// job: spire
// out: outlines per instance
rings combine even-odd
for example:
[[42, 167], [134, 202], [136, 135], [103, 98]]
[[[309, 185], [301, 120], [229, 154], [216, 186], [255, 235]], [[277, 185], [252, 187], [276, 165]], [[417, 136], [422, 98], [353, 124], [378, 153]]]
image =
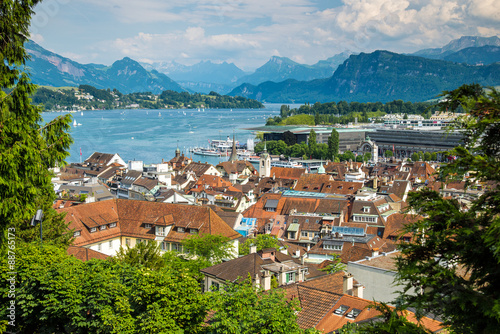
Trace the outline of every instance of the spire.
[[231, 162], [237, 161], [238, 160], [235, 141], [235, 135], [233, 131], [233, 138], [232, 149], [231, 154], [229, 160]]
[[178, 145], [179, 143], [179, 141], [177, 141], [177, 147], [175, 151], [175, 157], [179, 157], [180, 155], [180, 150]]

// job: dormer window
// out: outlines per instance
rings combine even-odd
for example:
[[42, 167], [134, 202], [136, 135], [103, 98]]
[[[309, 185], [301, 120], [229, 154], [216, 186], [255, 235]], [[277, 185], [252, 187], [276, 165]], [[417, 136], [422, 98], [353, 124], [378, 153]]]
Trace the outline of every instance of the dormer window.
[[117, 226], [116, 222], [112, 223], [110, 223], [109, 226], [109, 228], [112, 228]]
[[184, 231], [186, 230], [182, 227], [177, 227], [177, 232], [182, 233], [186, 232]]
[[165, 236], [165, 227], [160, 226], [156, 226], [156, 235], [159, 236]]
[[80, 236], [81, 235], [81, 231], [75, 231], [73, 236], [76, 237]]
[[145, 225], [144, 223], [144, 227], [147, 229], [149, 229], [153, 226], [152, 225], [147, 223]]
[[363, 212], [365, 213], [369, 213], [370, 211], [370, 207], [363, 207]]
[[92, 233], [97, 231], [97, 228], [96, 227], [92, 227], [90, 230], [91, 234]]
[[105, 230], [106, 229], [106, 225], [101, 225], [100, 228], [100, 230]]
[[196, 229], [191, 228], [190, 230], [190, 234], [197, 234], [198, 232], [198, 230]]
[[341, 305], [336, 309], [334, 310], [334, 314], [341, 315], [343, 315], [349, 308], [350, 307], [345, 305]]

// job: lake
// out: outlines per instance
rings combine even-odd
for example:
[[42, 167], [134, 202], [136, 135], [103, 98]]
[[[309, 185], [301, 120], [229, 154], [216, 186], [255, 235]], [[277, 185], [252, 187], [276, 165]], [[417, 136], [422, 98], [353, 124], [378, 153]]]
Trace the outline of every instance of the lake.
[[[266, 104], [266, 109], [207, 109], [198, 111], [197, 109], [163, 109], [159, 110], [147, 109], [103, 110], [87, 111], [72, 113], [74, 120], [81, 125], [72, 128], [71, 132], [74, 142], [70, 149], [70, 155], [67, 162], [80, 162], [80, 148], [83, 161], [96, 151], [106, 153], [118, 153], [124, 161], [133, 160], [141, 160], [147, 164], [170, 160], [174, 156], [177, 145], [185, 154], [190, 155], [189, 148], [199, 146], [208, 146], [208, 140], [232, 138], [233, 132], [240, 143], [246, 143], [247, 139], [256, 137], [247, 128], [265, 125], [267, 117], [279, 115], [281, 104]], [[226, 157], [208, 157], [193, 155], [193, 160], [216, 164], [220, 161], [225, 161]], [[62, 113], [45, 112], [42, 116], [46, 123]]]

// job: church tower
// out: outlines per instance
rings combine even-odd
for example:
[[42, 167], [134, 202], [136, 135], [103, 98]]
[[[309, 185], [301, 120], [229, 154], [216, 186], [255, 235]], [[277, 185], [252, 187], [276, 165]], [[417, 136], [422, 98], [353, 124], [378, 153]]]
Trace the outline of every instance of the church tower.
[[261, 153], [259, 161], [259, 175], [262, 177], [270, 177], [271, 167], [271, 159], [268, 153], [267, 152], [267, 146], [265, 142], [265, 145], [263, 153]]

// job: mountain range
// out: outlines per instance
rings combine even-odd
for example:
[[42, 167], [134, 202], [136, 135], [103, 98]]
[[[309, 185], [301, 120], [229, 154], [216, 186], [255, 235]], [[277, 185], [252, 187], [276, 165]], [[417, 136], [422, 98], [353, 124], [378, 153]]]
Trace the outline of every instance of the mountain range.
[[267, 82], [258, 85], [244, 84], [234, 89], [229, 95], [237, 95], [255, 99], [260, 101], [285, 103], [294, 102], [299, 103], [308, 102], [312, 103], [344, 100], [348, 101], [369, 102], [377, 101], [384, 102], [400, 99], [407, 101], [423, 101], [434, 98], [444, 90], [452, 90], [463, 84], [476, 82], [485, 85], [500, 85], [500, 63], [483, 66], [477, 66], [455, 63], [447, 61], [399, 54], [386, 51], [376, 51], [372, 53], [362, 53], [358, 55], [352, 55], [341, 65], [340, 65], [331, 78], [306, 81], [287, 80], [279, 83]]
[[205, 61], [189, 66], [174, 62], [140, 63], [126, 57], [109, 66], [94, 64], [81, 64], [46, 50], [32, 41], [27, 43], [26, 47], [32, 59], [27, 64], [31, 69], [32, 80], [35, 84], [54, 86], [75, 86], [86, 84], [99, 88], [115, 88], [124, 93], [149, 91], [157, 94], [164, 90], [185, 91], [207, 93], [211, 91], [223, 94], [240, 95], [268, 102], [322, 102], [342, 99], [352, 101], [388, 101], [394, 99], [417, 101], [433, 98], [443, 90], [453, 89], [466, 82], [476, 82], [486, 85], [498, 85], [498, 62], [500, 58], [500, 40], [497, 36], [488, 38], [467, 36], [450, 42], [442, 48], [426, 49], [410, 54], [397, 54], [389, 51], [355, 54], [344, 52], [312, 65], [299, 64], [288, 58], [275, 56], [252, 73], [247, 73], [231, 63], [215, 63]]
[[151, 92], [157, 94], [165, 90], [184, 91], [186, 90], [167, 76], [155, 70], [149, 71], [145, 69], [137, 62], [127, 57], [115, 62], [110, 66], [94, 64], [81, 64], [44, 49], [33, 41], [29, 41], [24, 45], [30, 55], [31, 59], [27, 61], [26, 65], [30, 70], [32, 82], [41, 85], [45, 85], [57, 87], [64, 86], [78, 86], [82, 84], [87, 84], [100, 89], [115, 88], [123, 93], [144, 92]]

